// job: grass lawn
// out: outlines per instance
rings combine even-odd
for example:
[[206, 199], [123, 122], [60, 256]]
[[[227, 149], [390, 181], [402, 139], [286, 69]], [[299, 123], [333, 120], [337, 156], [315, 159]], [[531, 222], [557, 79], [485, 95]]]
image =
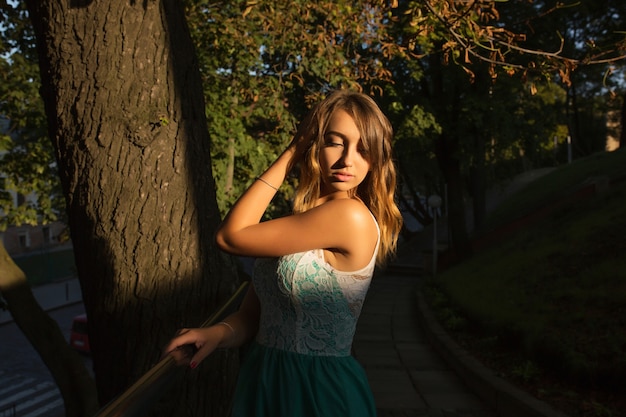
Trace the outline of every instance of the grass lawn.
[[[614, 184], [605, 194], [570, 204], [474, 256], [469, 260], [442, 273], [426, 287], [425, 294], [442, 322], [459, 342], [505, 376], [574, 417], [583, 416], [614, 417], [626, 415], [626, 330], [626, 180]], [[512, 221], [529, 211], [538, 209], [554, 198], [572, 191], [591, 176], [626, 177], [626, 150], [594, 156], [560, 168], [530, 184], [499, 207], [489, 221], [492, 227]]]

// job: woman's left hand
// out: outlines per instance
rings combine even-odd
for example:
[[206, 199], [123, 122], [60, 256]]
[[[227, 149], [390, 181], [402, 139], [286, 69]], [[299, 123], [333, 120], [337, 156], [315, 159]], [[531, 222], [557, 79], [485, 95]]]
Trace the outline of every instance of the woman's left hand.
[[164, 349], [164, 356], [168, 355], [172, 356], [178, 365], [188, 365], [193, 369], [219, 346], [224, 337], [224, 330], [223, 326], [213, 326], [206, 328], [183, 329], [179, 331], [177, 336], [171, 340]]

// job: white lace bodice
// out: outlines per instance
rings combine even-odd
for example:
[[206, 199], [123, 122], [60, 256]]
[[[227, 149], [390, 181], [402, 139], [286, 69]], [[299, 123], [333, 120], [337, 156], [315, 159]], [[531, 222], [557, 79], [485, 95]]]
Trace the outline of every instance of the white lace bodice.
[[256, 341], [262, 345], [298, 353], [322, 356], [348, 356], [350, 352], [357, 321], [374, 271], [378, 244], [369, 264], [360, 270], [352, 272], [338, 271], [325, 261], [322, 250], [314, 250], [271, 259], [260, 259], [256, 261], [253, 281], [255, 289], [261, 304], [260, 326]]

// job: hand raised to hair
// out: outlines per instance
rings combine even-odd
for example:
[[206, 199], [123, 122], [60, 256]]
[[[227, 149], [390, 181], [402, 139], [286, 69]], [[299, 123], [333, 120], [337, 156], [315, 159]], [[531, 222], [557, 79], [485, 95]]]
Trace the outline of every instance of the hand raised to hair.
[[310, 112], [301, 122], [287, 150], [293, 152], [289, 167], [289, 172], [298, 164], [302, 161], [312, 146], [314, 138], [314, 132], [317, 128], [317, 126], [313, 126], [312, 121], [312, 112]]

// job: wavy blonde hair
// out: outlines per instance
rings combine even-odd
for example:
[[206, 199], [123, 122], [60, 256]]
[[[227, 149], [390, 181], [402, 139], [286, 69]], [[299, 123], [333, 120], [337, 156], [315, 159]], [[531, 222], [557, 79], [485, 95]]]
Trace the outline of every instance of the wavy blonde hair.
[[396, 171], [392, 156], [392, 142], [393, 130], [391, 124], [372, 98], [364, 94], [346, 90], [336, 90], [324, 100], [317, 104], [305, 118], [299, 127], [295, 137], [302, 137], [308, 148], [300, 164], [300, 173], [299, 182], [294, 201], [294, 213], [300, 213], [314, 207], [320, 195], [321, 175], [319, 160], [319, 152], [324, 143], [324, 136], [333, 113], [340, 109], [348, 113], [353, 119], [361, 135], [362, 145], [371, 170], [361, 184], [353, 191], [353, 195], [361, 199], [373, 214], [378, 223], [381, 234], [377, 265], [383, 265], [389, 257], [395, 254], [398, 235], [402, 225], [402, 218], [394, 198], [396, 183]]

